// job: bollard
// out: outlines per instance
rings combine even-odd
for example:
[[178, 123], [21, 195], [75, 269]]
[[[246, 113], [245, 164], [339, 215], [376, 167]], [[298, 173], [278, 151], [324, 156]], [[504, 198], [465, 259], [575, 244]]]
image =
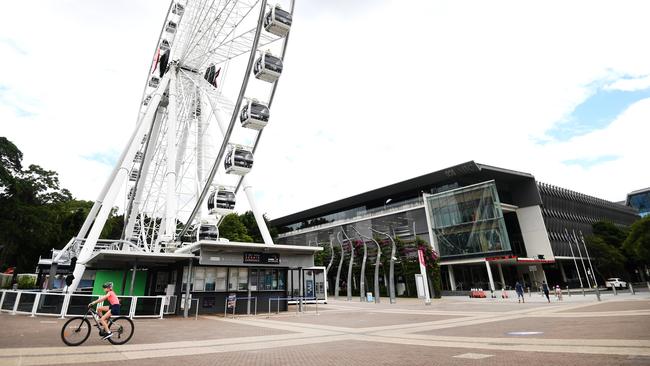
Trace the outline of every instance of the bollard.
[[613, 294], [616, 295], [617, 295], [617, 291], [616, 286], [612, 285]]
[[571, 294], [569, 286], [567, 286], [567, 293], [570, 298], [571, 296]]
[[646, 282], [649, 292], [650, 290], [650, 282]]
[[631, 295], [635, 295], [635, 293], [632, 283], [628, 283], [629, 289]]
[[527, 292], [528, 290], [529, 297], [532, 297], [532, 295], [530, 287], [527, 287]]
[[583, 296], [587, 296], [586, 295], [584, 287], [581, 287]]
[[601, 297], [599, 288], [598, 287], [597, 285], [595, 288], [597, 299], [599, 301], [601, 301]]

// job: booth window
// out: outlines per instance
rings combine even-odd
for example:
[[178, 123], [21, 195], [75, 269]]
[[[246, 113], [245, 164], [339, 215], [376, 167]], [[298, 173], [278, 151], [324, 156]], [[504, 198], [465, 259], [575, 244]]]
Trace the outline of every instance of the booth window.
[[205, 283], [205, 268], [201, 267], [197, 268], [196, 267], [194, 271], [193, 282], [193, 291], [204, 291]]
[[251, 269], [251, 286], [256, 286], [257, 291], [270, 291], [285, 290], [285, 273], [283, 270], [273, 269]]
[[244, 268], [232, 267], [230, 270], [230, 274], [228, 284], [228, 291], [246, 291], [248, 288], [248, 269]]

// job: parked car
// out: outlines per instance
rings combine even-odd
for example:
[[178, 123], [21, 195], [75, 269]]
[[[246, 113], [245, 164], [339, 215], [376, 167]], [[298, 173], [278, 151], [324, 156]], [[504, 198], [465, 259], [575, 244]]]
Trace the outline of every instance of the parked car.
[[627, 283], [619, 278], [610, 278], [605, 282], [605, 286], [608, 288], [616, 287], [617, 289], [622, 288], [627, 288]]

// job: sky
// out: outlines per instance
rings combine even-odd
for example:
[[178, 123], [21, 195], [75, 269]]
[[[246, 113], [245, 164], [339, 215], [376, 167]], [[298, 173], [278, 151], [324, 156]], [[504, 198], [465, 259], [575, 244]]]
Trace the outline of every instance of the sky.
[[[427, 0], [387, 1], [297, 0], [289, 47], [272, 112], [272, 119], [265, 130], [250, 177], [260, 209], [274, 218], [461, 163], [471, 161], [531, 173], [539, 180], [613, 201], [624, 200], [627, 192], [650, 186], [648, 148], [650, 141], [650, 50], [648, 46], [650, 1], [449, 1]], [[142, 89], [168, 3], [153, 0], [109, 1], [90, 0], [28, 1], [3, 3], [3, 21], [0, 26], [0, 135], [9, 138], [23, 151], [26, 164], [35, 163], [59, 173], [61, 184], [80, 199], [95, 199], [128, 138], [136, 120]]]

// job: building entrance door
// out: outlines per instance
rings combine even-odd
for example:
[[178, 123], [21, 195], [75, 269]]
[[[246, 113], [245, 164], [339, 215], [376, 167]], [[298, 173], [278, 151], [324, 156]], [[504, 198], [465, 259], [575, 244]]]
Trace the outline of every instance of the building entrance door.
[[288, 297], [299, 298], [325, 300], [327, 299], [326, 292], [325, 267], [310, 267], [308, 268], [296, 268], [288, 270], [288, 289], [287, 293]]

